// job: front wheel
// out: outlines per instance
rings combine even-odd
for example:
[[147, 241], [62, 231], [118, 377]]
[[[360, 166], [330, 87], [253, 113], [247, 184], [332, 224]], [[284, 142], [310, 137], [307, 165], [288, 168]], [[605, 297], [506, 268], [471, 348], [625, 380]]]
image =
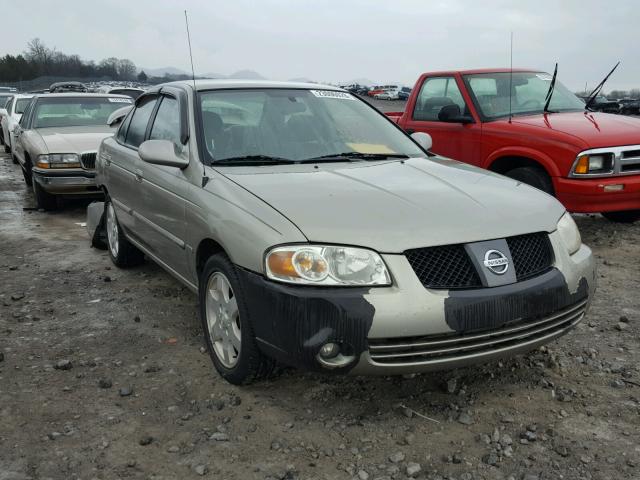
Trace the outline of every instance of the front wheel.
[[111, 200], [107, 197], [105, 201], [105, 214], [106, 218], [105, 223], [108, 248], [109, 254], [112, 261], [115, 265], [121, 268], [126, 268], [138, 265], [144, 262], [144, 254], [138, 249], [125, 237], [119, 224]]
[[22, 167], [22, 171], [25, 183], [28, 186], [32, 186], [33, 182], [32, 173], [29, 164], [27, 163], [26, 165]]
[[36, 181], [32, 181], [32, 186], [36, 202], [37, 208], [42, 209], [46, 211], [51, 211], [57, 209], [57, 197], [54, 195], [45, 191], [41, 185]]
[[532, 167], [518, 167], [505, 173], [506, 176], [513, 179], [532, 186], [549, 194], [554, 195], [553, 185], [551, 179], [547, 173], [540, 168]]
[[205, 339], [211, 359], [218, 373], [229, 382], [237, 385], [248, 384], [270, 375], [274, 368], [275, 362], [262, 354], [256, 344], [245, 298], [235, 266], [231, 262], [224, 254], [216, 254], [208, 259], [199, 278], [199, 308]]
[[623, 211], [602, 212], [602, 216], [610, 221], [620, 223], [633, 223], [640, 220], [640, 210], [627, 210]]

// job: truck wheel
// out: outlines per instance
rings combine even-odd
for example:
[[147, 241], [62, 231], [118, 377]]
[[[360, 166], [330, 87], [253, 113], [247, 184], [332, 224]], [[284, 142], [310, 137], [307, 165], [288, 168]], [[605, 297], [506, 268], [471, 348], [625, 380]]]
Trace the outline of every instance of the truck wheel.
[[610, 221], [620, 223], [632, 223], [636, 221], [640, 220], [640, 210], [626, 210], [624, 211], [602, 212], [602, 216]]
[[255, 340], [244, 293], [235, 267], [224, 254], [217, 254], [210, 257], [205, 264], [199, 279], [199, 308], [205, 339], [210, 356], [217, 371], [227, 381], [236, 385], [249, 384], [257, 380], [268, 377], [273, 371], [275, 362], [262, 354], [258, 348]]
[[51, 211], [57, 209], [57, 198], [56, 196], [45, 191], [41, 185], [36, 181], [32, 181], [32, 186], [36, 202], [37, 208], [42, 209], [46, 211]]
[[544, 170], [534, 167], [519, 167], [504, 173], [508, 177], [514, 179], [539, 189], [551, 195], [554, 195], [553, 185], [550, 177]]
[[132, 244], [128, 240], [123, 233], [116, 217], [115, 210], [108, 196], [105, 200], [105, 219], [107, 241], [109, 254], [112, 261], [115, 265], [121, 268], [126, 268], [138, 265], [144, 262], [144, 254]]

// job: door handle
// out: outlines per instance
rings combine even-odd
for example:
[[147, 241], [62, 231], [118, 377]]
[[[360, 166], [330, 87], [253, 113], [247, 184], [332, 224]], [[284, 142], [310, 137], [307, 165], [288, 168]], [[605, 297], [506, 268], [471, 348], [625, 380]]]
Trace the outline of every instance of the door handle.
[[141, 170], [136, 170], [134, 173], [137, 182], [142, 182], [143, 179], [142, 172]]

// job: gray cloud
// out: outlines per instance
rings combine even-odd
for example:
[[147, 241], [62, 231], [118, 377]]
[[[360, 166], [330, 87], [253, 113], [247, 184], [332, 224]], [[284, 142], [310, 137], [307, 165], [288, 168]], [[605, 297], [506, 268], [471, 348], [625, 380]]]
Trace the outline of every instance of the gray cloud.
[[196, 72], [229, 73], [242, 69], [252, 69], [269, 78], [282, 79], [305, 76], [319, 81], [339, 82], [359, 77], [412, 84], [420, 72], [446, 69], [509, 66], [509, 32], [514, 31], [514, 66], [537, 68], [550, 71], [558, 60], [560, 80], [572, 89], [594, 86], [619, 59], [623, 62], [605, 89], [640, 87], [640, 64], [637, 60], [637, 30], [640, 18], [640, 6], [633, 0], [611, 2], [570, 0], [510, 1], [502, 0], [466, 1], [397, 0], [385, 2], [366, 0], [266, 0], [256, 1], [242, 0], [207, 2], [191, 0], [180, 2], [149, 0], [88, 2], [84, 0], [66, 0], [62, 6], [59, 2], [26, 0], [3, 4], [3, 52], [15, 54], [23, 50], [30, 39], [36, 37], [66, 53], [78, 53], [82, 58], [98, 60], [110, 56], [131, 58], [138, 66], [158, 67], [171, 66], [190, 70], [184, 23], [183, 8], [189, 9]]

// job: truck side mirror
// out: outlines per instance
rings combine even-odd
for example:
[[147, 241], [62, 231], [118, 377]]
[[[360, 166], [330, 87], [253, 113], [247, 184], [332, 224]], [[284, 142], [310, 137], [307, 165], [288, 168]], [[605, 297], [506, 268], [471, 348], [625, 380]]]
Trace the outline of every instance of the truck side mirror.
[[439, 112], [438, 116], [438, 120], [442, 122], [455, 123], [472, 123], [473, 119], [469, 116], [462, 115], [460, 108], [457, 104], [451, 104], [442, 107]]

